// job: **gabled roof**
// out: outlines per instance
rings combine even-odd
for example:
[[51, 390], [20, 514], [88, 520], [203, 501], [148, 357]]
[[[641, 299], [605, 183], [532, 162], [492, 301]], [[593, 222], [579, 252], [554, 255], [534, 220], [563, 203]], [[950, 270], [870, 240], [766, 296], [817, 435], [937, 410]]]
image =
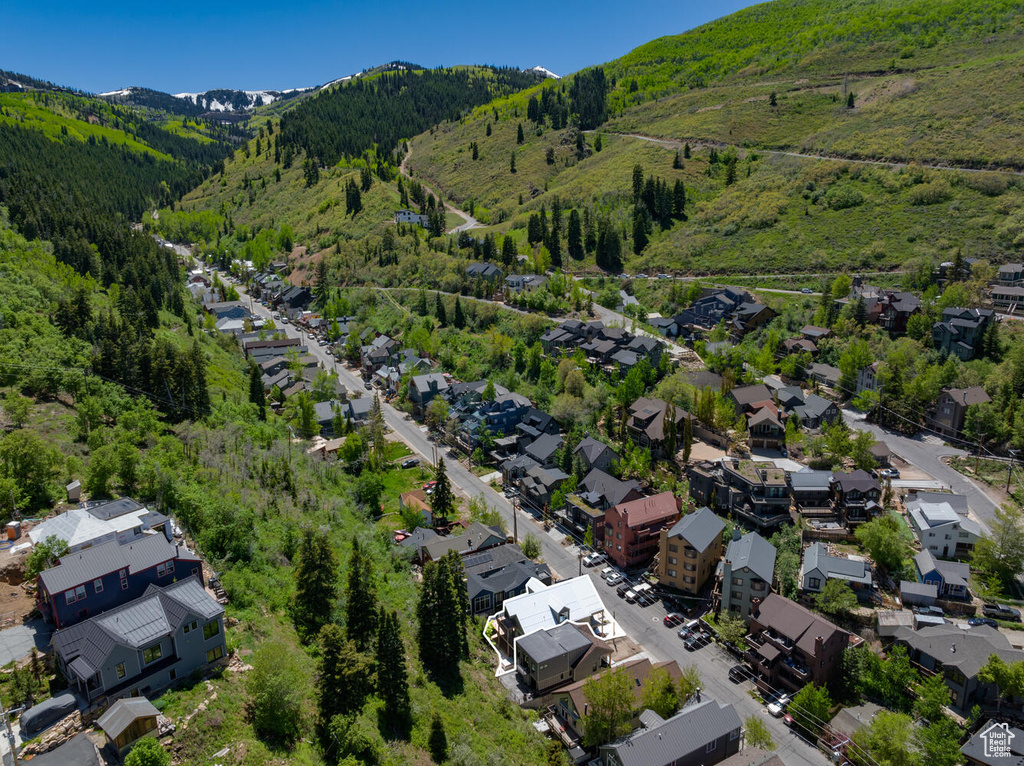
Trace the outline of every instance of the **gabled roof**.
[[696, 511], [684, 516], [668, 532], [669, 539], [678, 537], [687, 541], [692, 547], [701, 552], [705, 551], [716, 539], [720, 540], [725, 527], [724, 523], [709, 507], [704, 507]]
[[613, 459], [618, 459], [618, 455], [614, 449], [608, 445], [592, 437], [588, 436], [581, 440], [574, 450], [574, 454], [578, 453], [582, 453], [590, 466], [598, 460], [605, 451], [609, 451], [613, 454]]
[[960, 388], [944, 389], [942, 393], [947, 395], [963, 407], [991, 402], [990, 398], [981, 386], [974, 386], [969, 388]]
[[581, 489], [589, 493], [594, 493], [603, 497], [609, 506], [618, 506], [632, 492], [640, 492], [640, 485], [634, 480], [622, 481], [595, 467], [584, 478], [579, 485]]
[[146, 717], [156, 717], [160, 712], [144, 697], [120, 699], [110, 706], [98, 720], [98, 725], [106, 734], [110, 740], [114, 740], [124, 732], [136, 719]]
[[748, 417], [747, 424], [748, 430], [758, 425], [765, 424], [771, 425], [780, 430], [784, 430], [784, 427], [775, 413], [768, 407], [763, 407]]
[[742, 407], [764, 401], [771, 401], [772, 395], [768, 387], [763, 384], [756, 384], [732, 389], [729, 393], [732, 398]]
[[[1001, 722], [991, 719], [983, 724], [971, 738], [959, 750], [968, 759], [967, 763], [979, 763], [988, 766], [1024, 766], [1024, 730], [1008, 722]], [[1009, 753], [999, 750], [993, 751], [988, 743], [997, 737], [1008, 745]], [[994, 736], [988, 732], [992, 727], [996, 727]], [[1007, 737], [1002, 734], [1004, 730], [1009, 733]]]
[[724, 558], [731, 563], [733, 571], [746, 568], [762, 580], [768, 583], [773, 582], [774, 569], [777, 553], [775, 547], [756, 532], [751, 532], [736, 540], [730, 542]]
[[852, 491], [868, 492], [872, 490], [878, 490], [879, 486], [878, 481], [867, 472], [861, 469], [857, 469], [849, 473], [841, 472], [835, 472], [833, 475], [833, 481], [844, 493]]
[[[633, 691], [634, 699], [637, 707], [641, 706], [644, 687], [648, 677], [653, 670], [663, 669], [667, 672], [674, 683], [678, 683], [682, 675], [680, 668], [677, 662], [673, 660], [655, 663], [646, 657], [627, 661], [613, 668], [608, 668], [602, 671], [598, 676], [617, 671], [621, 669], [630, 681], [629, 686]], [[587, 712], [589, 703], [585, 693], [584, 687], [588, 679], [583, 679], [559, 690], [556, 694], [569, 696], [577, 713], [582, 716]]]
[[520, 639], [517, 645], [519, 651], [526, 654], [537, 663], [549, 662], [569, 653], [586, 649], [600, 641], [589, 632], [571, 623], [563, 623], [554, 627], [536, 631]]
[[425, 552], [435, 561], [451, 550], [463, 554], [486, 546], [505, 542], [506, 536], [497, 527], [489, 527], [479, 522], [474, 522], [459, 536], [439, 537], [426, 543], [422, 546]]
[[832, 476], [831, 471], [807, 469], [789, 474], [789, 480], [791, 487], [795, 490], [828, 490]]
[[831, 556], [823, 544], [815, 542], [804, 551], [802, 573], [818, 570], [827, 578], [843, 580], [867, 585], [871, 585], [872, 579], [870, 567], [866, 561]]
[[761, 625], [771, 628], [794, 643], [810, 657], [815, 657], [815, 642], [817, 637], [821, 637], [826, 644], [837, 632], [849, 637], [849, 633], [802, 606], [777, 594], [771, 593], [758, 606], [752, 615]]
[[904, 627], [897, 628], [894, 633], [895, 640], [905, 643], [912, 648], [941, 661], [944, 667], [955, 667], [968, 678], [974, 678], [993, 653], [1008, 663], [1024, 661], [1024, 651], [1014, 649], [1005, 635], [988, 626], [975, 626], [966, 631], [956, 625], [936, 625], [914, 630]]
[[99, 578], [114, 571], [125, 569], [132, 575], [176, 558], [197, 562], [199, 558], [182, 546], [169, 542], [162, 534], [149, 534], [123, 545], [114, 540], [60, 557], [59, 564], [39, 574], [40, 583], [52, 595]]
[[532, 457], [541, 463], [546, 463], [553, 457], [555, 453], [561, 446], [563, 442], [561, 436], [557, 434], [543, 434], [530, 443], [525, 450], [526, 454]]
[[[493, 593], [507, 593], [521, 588], [532, 579], [536, 579], [540, 581], [550, 580], [551, 574], [550, 569], [547, 564], [526, 560], [512, 562], [500, 568], [488, 571], [467, 574], [467, 590], [470, 603], [479, 595], [486, 592]], [[507, 546], [498, 546], [499, 549]]]
[[961, 562], [937, 560], [927, 548], [914, 556], [914, 561], [922, 577], [933, 570], [940, 575], [947, 586], [955, 586], [968, 587], [969, 565]]
[[443, 374], [439, 373], [431, 373], [422, 375], [414, 376], [411, 380], [412, 386], [420, 393], [426, 393], [432, 390], [438, 393], [442, 393], [448, 390], [449, 386]]
[[102, 668], [110, 654], [117, 645], [140, 649], [172, 633], [191, 616], [207, 621], [222, 615], [225, 609], [207, 593], [197, 578], [188, 577], [162, 588], [152, 584], [141, 598], [54, 633], [52, 639], [55, 650], [68, 664], [70, 669], [83, 680], [87, 680]]
[[613, 751], [621, 766], [656, 766], [679, 762], [690, 762], [686, 756], [703, 753], [708, 744], [742, 727], [741, 719], [733, 707], [709, 699], [702, 702], [685, 707], [666, 721], [649, 709], [641, 714], [642, 728], [623, 739], [601, 749]]

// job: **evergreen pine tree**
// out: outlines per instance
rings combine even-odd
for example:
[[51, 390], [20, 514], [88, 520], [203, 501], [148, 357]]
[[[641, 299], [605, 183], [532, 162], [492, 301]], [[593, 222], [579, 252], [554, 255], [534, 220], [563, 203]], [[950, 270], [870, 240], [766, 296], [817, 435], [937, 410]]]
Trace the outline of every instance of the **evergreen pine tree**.
[[515, 241], [510, 235], [506, 234], [503, 238], [502, 243], [502, 254], [501, 259], [504, 266], [508, 267], [512, 265], [515, 260], [517, 255]]
[[380, 613], [376, 653], [377, 679], [377, 691], [384, 703], [385, 727], [398, 736], [407, 736], [411, 721], [411, 708], [407, 672], [406, 652], [402, 638], [397, 613], [393, 611], [389, 612], [382, 609]]
[[468, 640], [466, 632], [467, 609], [462, 561], [457, 552], [450, 552], [437, 561], [427, 562], [423, 570], [423, 583], [417, 608], [420, 629], [419, 638], [420, 657], [425, 667], [442, 683], [456, 680], [459, 674], [459, 661], [468, 655]]
[[573, 207], [569, 214], [567, 234], [567, 248], [569, 256], [575, 260], [579, 260], [583, 259], [584, 255], [581, 224], [579, 212]]
[[771, 91], [769, 98], [769, 107], [777, 107], [777, 95], [775, 91]]
[[265, 396], [265, 392], [258, 366], [252, 365], [250, 369], [249, 394], [249, 401], [257, 406], [258, 410], [258, 416], [261, 421], [266, 421]]
[[486, 131], [485, 129], [486, 136], [491, 136], [492, 132], [491, 122], [486, 123]]
[[693, 441], [693, 432], [691, 419], [688, 417], [684, 420], [683, 427], [683, 460], [685, 464], [689, 462]]
[[466, 325], [466, 320], [461, 305], [459, 296], [457, 295], [455, 299], [454, 310], [454, 316], [453, 320], [454, 326], [458, 329], [464, 329]]
[[632, 233], [633, 241], [633, 250], [635, 254], [640, 254], [648, 243], [649, 216], [647, 211], [642, 205], [638, 205], [634, 208]]
[[691, 159], [691, 149], [689, 143], [684, 143], [683, 155], [684, 159]]
[[519, 123], [517, 129], [517, 144], [523, 144], [525, 139], [524, 134], [523, 128], [521, 123]]
[[644, 184], [643, 167], [638, 164], [634, 166], [632, 174], [632, 183], [633, 201], [637, 202], [640, 200]]
[[685, 218], [686, 193], [684, 183], [680, 180], [676, 180], [673, 190], [672, 199], [672, 216], [678, 218]]
[[455, 510], [455, 501], [449, 480], [447, 476], [443, 456], [439, 456], [435, 473], [435, 479], [436, 483], [431, 498], [431, 510], [434, 517], [434, 527], [447, 525], [448, 520], [453, 514]]
[[443, 327], [447, 325], [447, 321], [446, 310], [440, 292], [434, 294], [436, 297], [435, 302], [435, 315], [440, 326]]
[[515, 155], [513, 151], [510, 160], [510, 172], [514, 174], [517, 172], [516, 169]]
[[317, 716], [316, 729], [321, 746], [326, 752], [331, 748], [330, 723], [337, 716], [350, 715], [359, 711], [372, 690], [372, 677], [373, 663], [370, 656], [358, 651], [353, 643], [345, 640], [341, 628], [332, 622], [322, 628], [318, 636], [320, 654], [317, 664], [317, 683], [315, 689]]
[[670, 460], [674, 460], [677, 447], [677, 425], [676, 410], [674, 405], [670, 401], [666, 408], [664, 418], [665, 450], [666, 457]]
[[418, 296], [416, 307], [417, 314], [420, 316], [426, 316], [428, 311], [426, 294], [425, 290], [421, 289]]
[[307, 527], [304, 531], [299, 548], [297, 565], [295, 569], [296, 589], [293, 608], [293, 618], [300, 636], [306, 641], [312, 640], [329, 621], [337, 596], [337, 560], [325, 529], [315, 530]]
[[346, 619], [346, 634], [360, 652], [366, 652], [372, 650], [377, 630], [377, 611], [378, 607], [371, 561], [361, 549], [357, 538], [353, 538], [352, 549], [347, 575], [344, 610]]
[[853, 109], [855, 105], [855, 94], [851, 91], [848, 95], [846, 104], [848, 109]]
[[672, 167], [675, 169], [682, 169], [683, 165], [680, 154], [678, 151], [675, 154]]

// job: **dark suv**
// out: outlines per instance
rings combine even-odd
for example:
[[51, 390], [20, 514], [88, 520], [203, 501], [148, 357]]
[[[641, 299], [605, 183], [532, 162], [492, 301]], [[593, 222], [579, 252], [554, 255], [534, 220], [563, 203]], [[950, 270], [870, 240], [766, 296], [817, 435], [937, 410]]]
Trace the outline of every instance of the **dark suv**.
[[982, 610], [984, 616], [995, 619], [1011, 621], [1020, 621], [1020, 611], [1014, 608], [1002, 605], [991, 603], [985, 603]]

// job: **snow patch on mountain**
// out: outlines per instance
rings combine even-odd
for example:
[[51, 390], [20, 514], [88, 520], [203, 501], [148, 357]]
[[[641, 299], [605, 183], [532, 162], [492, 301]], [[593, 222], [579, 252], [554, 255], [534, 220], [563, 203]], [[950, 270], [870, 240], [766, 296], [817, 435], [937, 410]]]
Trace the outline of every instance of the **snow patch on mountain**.
[[536, 72], [546, 77], [556, 79], [561, 79], [561, 77], [542, 66], [539, 65], [523, 71], [532, 72]]

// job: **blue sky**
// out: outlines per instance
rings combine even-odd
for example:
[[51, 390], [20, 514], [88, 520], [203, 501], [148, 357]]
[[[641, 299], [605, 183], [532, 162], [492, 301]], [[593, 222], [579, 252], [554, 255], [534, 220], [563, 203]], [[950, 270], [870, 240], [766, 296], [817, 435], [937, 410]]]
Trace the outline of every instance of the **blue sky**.
[[539, 64], [561, 75], [612, 59], [651, 39], [681, 32], [750, 4], [741, 0], [653, 0], [636, 3], [608, 0], [553, 2], [518, 0], [503, 2], [396, 0], [389, 2], [323, 2], [276, 0], [224, 0], [149, 2], [7, 0], [0, 30], [0, 68], [97, 93], [134, 84], [170, 92], [199, 91], [220, 87], [244, 89], [281, 89], [321, 84], [374, 65], [401, 58], [426, 66], [484, 63], [531, 67]]

